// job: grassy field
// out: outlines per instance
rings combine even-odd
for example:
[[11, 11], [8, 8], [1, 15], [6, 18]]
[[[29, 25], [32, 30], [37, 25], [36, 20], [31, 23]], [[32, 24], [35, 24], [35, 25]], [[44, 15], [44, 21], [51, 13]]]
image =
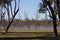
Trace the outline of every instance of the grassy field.
[[[0, 39], [1, 38], [18, 38], [25, 39], [23, 38], [27, 39], [25, 38], [30, 39], [28, 38], [33, 39], [35, 39], [33, 38], [38, 39], [51, 39], [51, 40], [55, 39], [54, 35], [53, 30], [9, 30], [8, 33], [2, 35], [0, 32]], [[58, 38], [60, 38], [60, 30], [58, 30], [58, 36], [59, 34]], [[3, 31], [0, 30], [1, 33]]]
[[[53, 30], [8, 30], [8, 32], [53, 32]], [[0, 32], [4, 32], [6, 30], [0, 30]], [[60, 30], [57, 31], [60, 32]]]

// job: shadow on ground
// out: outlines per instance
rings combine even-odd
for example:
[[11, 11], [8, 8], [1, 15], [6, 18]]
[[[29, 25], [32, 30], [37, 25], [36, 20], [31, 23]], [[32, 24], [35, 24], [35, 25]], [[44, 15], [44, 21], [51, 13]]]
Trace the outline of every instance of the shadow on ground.
[[[11, 33], [7, 33], [7, 34], [5, 34], [5, 37], [1, 37], [0, 40], [60, 40], [60, 32], [57, 38], [56, 37], [55, 38], [53, 33], [23, 33], [24, 37], [21, 37], [22, 36], [22, 33], [17, 33], [17, 34], [14, 34], [14, 33], [11, 34]], [[18, 34], [20, 37], [6, 37], [6, 35], [8, 36], [10, 36], [10, 35], [17, 35]], [[43, 35], [43, 36], [36, 36], [36, 35]], [[31, 37], [25, 37], [27, 35]], [[35, 35], [35, 37], [32, 37], [32, 35]], [[59, 38], [57, 39], [57, 38]], [[21, 35], [20, 34], [21, 34]], [[1, 35], [0, 36], [1, 36]], [[30, 35], [31, 35], [31, 36]]]

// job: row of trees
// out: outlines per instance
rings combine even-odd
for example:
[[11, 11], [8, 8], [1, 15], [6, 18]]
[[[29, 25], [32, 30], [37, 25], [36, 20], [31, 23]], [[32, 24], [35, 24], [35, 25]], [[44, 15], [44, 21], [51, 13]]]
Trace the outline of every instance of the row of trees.
[[[29, 28], [30, 26], [30, 28], [33, 27], [37, 29], [39, 27], [43, 28], [52, 27], [52, 20], [36, 20], [34, 19], [30, 20], [26, 20], [14, 19], [14, 20], [11, 25], [14, 29], [14, 27], [20, 28], [19, 27], [21, 28], [22, 26], [24, 28], [25, 27]], [[2, 20], [2, 25], [0, 26], [3, 26], [4, 30], [8, 24], [8, 20], [5, 20], [5, 24], [4, 25], [4, 20]]]

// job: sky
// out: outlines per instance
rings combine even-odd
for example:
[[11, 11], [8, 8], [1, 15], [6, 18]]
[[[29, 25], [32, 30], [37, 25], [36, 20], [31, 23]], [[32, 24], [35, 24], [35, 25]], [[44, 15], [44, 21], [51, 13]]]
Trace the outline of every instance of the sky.
[[[42, 1], [40, 0], [20, 0], [19, 9], [19, 11], [15, 18], [18, 19], [25, 19], [26, 17], [26, 16], [30, 19], [38, 19], [36, 18], [37, 14], [39, 14], [38, 17], [40, 19], [46, 19], [43, 17], [45, 17], [43, 13], [43, 15], [38, 13], [39, 5], [39, 3]], [[12, 4], [14, 8], [14, 4], [12, 2]], [[18, 3], [18, 0], [17, 1]], [[28, 15], [25, 15], [26, 14]]]

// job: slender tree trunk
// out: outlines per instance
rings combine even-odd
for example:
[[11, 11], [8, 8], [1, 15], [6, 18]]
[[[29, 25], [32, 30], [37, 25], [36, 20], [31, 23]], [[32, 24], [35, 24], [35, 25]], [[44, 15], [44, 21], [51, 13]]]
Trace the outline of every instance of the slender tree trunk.
[[56, 38], [57, 36], [57, 21], [56, 23], [57, 19], [56, 21], [56, 16], [54, 16], [53, 21], [54, 31]]
[[7, 8], [8, 20], [10, 23], [10, 14], [9, 9], [9, 5], [7, 3]]
[[45, 12], [45, 26], [47, 30], [47, 14]]
[[12, 20], [11, 19], [11, 23], [10, 21], [6, 29], [5, 33], [7, 33], [8, 30], [14, 19], [19, 10], [19, 8], [15, 13]]

